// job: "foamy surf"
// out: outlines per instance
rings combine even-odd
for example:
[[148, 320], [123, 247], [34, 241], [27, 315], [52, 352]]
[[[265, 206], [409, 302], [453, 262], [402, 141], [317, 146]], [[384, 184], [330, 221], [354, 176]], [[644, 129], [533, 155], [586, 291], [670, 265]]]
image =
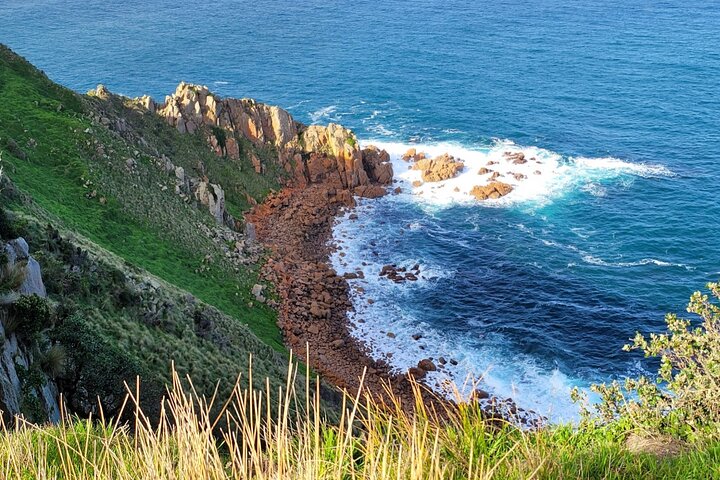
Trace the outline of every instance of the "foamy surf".
[[[353, 274], [349, 280], [353, 309], [349, 314], [350, 332], [366, 344], [372, 357], [387, 362], [397, 373], [404, 373], [423, 359], [431, 359], [439, 369], [427, 373], [426, 384], [450, 398], [459, 395], [468, 398], [476, 387], [498, 398], [512, 398], [521, 409], [533, 411], [554, 421], [571, 421], [577, 419], [579, 409], [570, 401], [570, 391], [574, 386], [587, 387], [586, 381], [573, 377], [529, 354], [518, 354], [500, 334], [487, 335], [479, 322], [470, 331], [451, 332], [402, 308], [403, 300], [419, 289], [443, 289], [446, 279], [455, 273], [446, 265], [434, 265], [394, 247], [393, 235], [402, 234], [397, 225], [377, 228], [381, 214], [374, 211], [378, 205], [392, 204], [394, 208], [401, 208], [409, 202], [422, 206], [425, 215], [401, 228], [414, 231], [427, 229], [436, 211], [457, 203], [500, 207], [521, 204], [541, 204], [556, 200], [572, 191], [603, 197], [612, 182], [631, 185], [634, 177], [666, 177], [674, 174], [663, 166], [635, 164], [614, 158], [567, 158], [546, 149], [520, 146], [508, 141], [498, 141], [488, 146], [469, 147], [453, 143], [411, 144], [380, 141], [364, 141], [363, 145], [373, 144], [389, 153], [401, 194], [387, 196], [379, 200], [359, 200], [357, 219], [351, 220], [349, 214], [338, 219], [332, 236], [338, 249], [330, 258], [338, 274]], [[421, 172], [409, 169], [413, 164], [401, 158], [410, 147], [432, 159], [446, 153], [464, 161], [463, 171], [453, 179], [413, 186], [413, 182], [421, 181]], [[513, 191], [499, 199], [479, 201], [469, 194], [474, 186], [488, 184], [490, 174], [477, 174], [482, 167], [504, 175], [497, 180], [513, 185]], [[396, 283], [378, 275], [384, 265], [391, 263], [406, 270], [419, 265], [418, 280]], [[617, 266], [653, 265], [661, 267], [670, 266], [661, 260], [645, 258], [634, 262], [616, 262]], [[570, 245], [586, 263], [597, 259]], [[528, 162], [515, 164], [511, 158], [520, 152]], [[462, 241], [442, 236], [441, 241]], [[473, 245], [460, 245], [471, 252]], [[428, 228], [428, 239], [435, 235]], [[577, 236], [589, 233], [578, 230]], [[384, 251], [380, 257], [375, 250]]]
[[[574, 190], [584, 191], [594, 196], [601, 197], [606, 195], [606, 189], [602, 184], [619, 177], [636, 176], [647, 178], [672, 176], [673, 172], [661, 165], [632, 163], [611, 157], [590, 158], [584, 157], [566, 158], [555, 152], [533, 146], [521, 146], [507, 140], [497, 140], [490, 146], [470, 147], [454, 143], [414, 144], [369, 140], [363, 142], [364, 146], [372, 144], [389, 152], [397, 182], [419, 202], [441, 206], [457, 203], [479, 202], [470, 194], [474, 186], [487, 186], [493, 179], [493, 175], [499, 175], [495, 180], [512, 186], [513, 190], [503, 198], [483, 200], [484, 205], [500, 206], [525, 202], [544, 203]], [[411, 169], [413, 162], [404, 161], [402, 157], [411, 147], [428, 158], [433, 158], [447, 153], [464, 162], [464, 168], [456, 177], [437, 182], [422, 182], [422, 172]], [[522, 153], [526, 163], [518, 164], [513, 162], [513, 156]]]
[[[555, 368], [545, 368], [529, 355], [514, 355], [508, 360], [508, 348], [501, 337], [485, 337], [480, 324], [474, 333], [455, 335], [441, 330], [401, 307], [399, 300], [414, 290], [443, 288], [444, 280], [456, 274], [450, 267], [428, 263], [421, 258], [413, 258], [400, 251], [393, 251], [392, 258], [378, 257], [373, 250], [364, 247], [390, 241], [368, 234], [378, 217], [374, 209], [376, 204], [374, 200], [360, 200], [356, 210], [357, 219], [348, 212], [335, 223], [333, 238], [337, 249], [331, 257], [332, 266], [341, 275], [351, 273], [360, 277], [348, 279], [353, 310], [348, 314], [351, 334], [364, 342], [373, 358], [387, 362], [396, 373], [405, 373], [423, 359], [432, 359], [439, 369], [426, 375], [424, 381], [437, 392], [449, 398], [469, 398], [477, 387], [500, 399], [512, 398], [521, 409], [557, 421], [571, 421], [577, 418], [577, 409], [570, 401], [570, 389], [578, 383]], [[418, 280], [396, 283], [378, 275], [387, 262], [406, 268], [419, 267]], [[421, 220], [404, 226], [409, 230], [422, 230], [425, 226]], [[388, 239], [392, 234], [393, 227], [388, 226]], [[386, 201], [393, 201], [393, 197], [386, 197]]]

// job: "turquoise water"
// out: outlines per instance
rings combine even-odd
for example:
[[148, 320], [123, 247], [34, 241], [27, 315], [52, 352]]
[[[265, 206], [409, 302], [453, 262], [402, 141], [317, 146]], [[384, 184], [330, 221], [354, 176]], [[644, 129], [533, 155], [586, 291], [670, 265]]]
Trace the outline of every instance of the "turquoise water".
[[[283, 106], [303, 122], [339, 122], [354, 129], [365, 142], [382, 142], [389, 149], [449, 150], [457, 156], [482, 158], [507, 148], [537, 150], [553, 167], [543, 172], [543, 181], [518, 189], [514, 200], [492, 205], [448, 201], [440, 191], [429, 197], [405, 194], [366, 204], [362, 222], [343, 222], [336, 231], [347, 257], [334, 259], [339, 269], [394, 262], [421, 263], [427, 277], [414, 285], [386, 288], [371, 274], [365, 285], [377, 301], [371, 309], [358, 297], [357, 334], [366, 335], [379, 357], [391, 352], [399, 369], [423, 355], [458, 357], [456, 380], [465, 373], [485, 374], [484, 387], [560, 417], [573, 415], [565, 395], [568, 387], [638, 372], [648, 365], [619, 349], [634, 332], [662, 330], [664, 312], [682, 311], [690, 292], [720, 277], [720, 206], [717, 201], [720, 130], [720, 5], [705, 1], [513, 1], [479, 2], [257, 1], [252, 3], [221, 0], [206, 3], [144, 0], [119, 2], [3, 0], [0, 4], [0, 40], [46, 71], [55, 80], [82, 92], [104, 82], [111, 90], [133, 96], [148, 93], [161, 100], [181, 80], [205, 84], [222, 95], [251, 97]], [[415, 343], [408, 335], [422, 329], [426, 339]], [[392, 343], [383, 331], [397, 333]]]

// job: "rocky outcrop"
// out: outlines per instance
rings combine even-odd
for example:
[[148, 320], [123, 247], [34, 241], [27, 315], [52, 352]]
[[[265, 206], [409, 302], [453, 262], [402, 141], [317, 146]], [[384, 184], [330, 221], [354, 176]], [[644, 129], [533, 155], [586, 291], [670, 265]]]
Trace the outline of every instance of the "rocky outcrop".
[[[14, 330], [9, 328], [11, 321], [7, 306], [4, 306], [0, 313], [3, 320], [0, 324], [0, 337], [3, 341], [0, 347], [0, 409], [6, 422], [20, 414], [30, 415], [32, 420], [58, 422], [60, 417], [57, 386], [46, 374], [36, 368], [33, 382], [28, 378], [36, 360], [33, 354], [34, 349], [25, 344]], [[5, 258], [2, 267], [4, 272], [10, 272], [18, 268], [24, 270], [22, 283], [14, 291], [14, 295], [35, 295], [45, 298], [47, 294], [42, 278], [39, 263], [30, 255], [27, 242], [21, 237], [8, 242], [0, 248]], [[5, 294], [3, 303], [16, 301], [17, 297]]]
[[[278, 153], [277, 160], [284, 170], [293, 174], [295, 183], [301, 186], [317, 183], [328, 183], [334, 188], [349, 190], [356, 195], [373, 197], [386, 193], [375, 186], [391, 184], [392, 170], [387, 153], [371, 148], [361, 151], [356, 137], [351, 131], [337, 124], [307, 126], [295, 121], [289, 113], [281, 108], [260, 103], [250, 99], [220, 98], [211, 93], [207, 87], [181, 83], [173, 95], [167, 97], [164, 104], [156, 106], [144, 97], [136, 100], [139, 105], [155, 111], [169, 123], [183, 133], [193, 133], [204, 127], [209, 146], [219, 155], [240, 158], [239, 139], [245, 139], [258, 146], [274, 146]], [[258, 158], [250, 157], [255, 172], [262, 173], [265, 169]]]
[[25, 263], [25, 269], [24, 280], [17, 290], [17, 293], [23, 295], [30, 295], [35, 294], [42, 297], [48, 296], [43, 282], [39, 263], [29, 254], [29, 247], [26, 241], [21, 237], [6, 243], [4, 247], [4, 252], [7, 258], [7, 268], [11, 268], [15, 265], [21, 263]]
[[426, 158], [426, 154], [423, 152], [419, 152], [414, 148], [409, 148], [403, 155], [401, 159], [407, 162], [416, 162], [422, 160]]
[[384, 150], [380, 150], [372, 144], [366, 148], [362, 150], [362, 155], [363, 167], [367, 173], [370, 181], [383, 185], [391, 185], [393, 178], [393, 170], [389, 154]]
[[502, 182], [494, 181], [484, 186], [475, 186], [469, 193], [478, 200], [495, 199], [505, 196], [513, 190], [513, 186]]
[[422, 180], [425, 182], [436, 182], [449, 179], [454, 177], [463, 170], [464, 166], [463, 162], [446, 153], [432, 159], [423, 159], [416, 162], [411, 168], [422, 171]]
[[206, 180], [205, 180], [198, 183], [197, 187], [194, 192], [196, 198], [202, 205], [207, 206], [211, 215], [215, 218], [218, 223], [223, 224], [228, 220], [225, 208], [225, 197], [223, 189], [219, 185], [210, 183]]
[[527, 163], [529, 161], [525, 158], [525, 154], [522, 152], [504, 152], [503, 155], [505, 159], [515, 165], [519, 165]]

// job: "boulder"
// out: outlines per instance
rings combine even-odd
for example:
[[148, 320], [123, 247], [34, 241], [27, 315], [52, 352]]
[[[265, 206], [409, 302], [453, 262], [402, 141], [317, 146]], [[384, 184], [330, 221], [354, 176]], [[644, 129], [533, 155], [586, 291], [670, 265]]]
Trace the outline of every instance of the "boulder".
[[377, 185], [363, 185], [355, 188], [354, 190], [354, 194], [360, 197], [369, 198], [378, 198], [383, 196], [388, 192], [384, 187]]
[[504, 196], [511, 192], [513, 188], [510, 184], [494, 181], [484, 186], [475, 186], [469, 193], [478, 200], [492, 199], [496, 199]]
[[392, 183], [393, 175], [393, 170], [389, 155], [385, 150], [379, 150], [372, 145], [362, 150], [363, 167], [367, 173], [370, 181], [384, 185], [388, 185]]
[[20, 237], [7, 243], [4, 248], [9, 266], [24, 262], [25, 264], [25, 271], [24, 280], [16, 292], [22, 295], [30, 295], [35, 294], [42, 297], [48, 296], [42, 278], [40, 265], [29, 253], [29, 247], [24, 238]]
[[403, 160], [408, 161], [414, 158], [417, 152], [415, 148], [409, 148], [402, 157]]
[[195, 191], [195, 197], [202, 205], [207, 206], [211, 214], [219, 224], [224, 224], [227, 218], [225, 208], [225, 197], [223, 189], [218, 184], [212, 184], [206, 181], [199, 182]]
[[488, 392], [484, 390], [480, 389], [476, 389], [472, 392], [471, 397], [471, 399], [475, 401], [491, 398]]
[[265, 303], [266, 299], [264, 295], [263, 294], [265, 286], [259, 284], [255, 284], [252, 288], [251, 292], [257, 301], [261, 303]]
[[503, 156], [506, 160], [511, 162], [511, 163], [516, 165], [528, 163], [523, 152], [504, 152]]
[[436, 365], [434, 364], [432, 360], [428, 359], [424, 359], [419, 361], [417, 367], [425, 371], [436, 371], [437, 369]]
[[422, 173], [422, 180], [425, 182], [435, 182], [449, 179], [454, 177], [463, 170], [465, 164], [446, 153], [431, 160], [427, 159], [420, 160], [413, 165], [413, 170], [420, 170]]

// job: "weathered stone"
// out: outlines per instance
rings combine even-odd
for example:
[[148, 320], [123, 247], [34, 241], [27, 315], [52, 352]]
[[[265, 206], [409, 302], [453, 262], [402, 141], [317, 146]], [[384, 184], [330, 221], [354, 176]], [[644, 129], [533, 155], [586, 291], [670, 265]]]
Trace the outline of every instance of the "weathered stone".
[[477, 200], [496, 199], [506, 195], [512, 191], [513, 187], [511, 185], [504, 183], [495, 181], [483, 186], [475, 186], [470, 192]]
[[211, 214], [219, 224], [224, 224], [226, 220], [225, 201], [225, 197], [223, 189], [218, 184], [212, 184], [206, 181], [202, 181], [198, 185], [195, 191], [195, 197], [201, 204], [207, 206]]
[[455, 177], [458, 173], [462, 171], [464, 167], [464, 163], [447, 154], [430, 159], [422, 159], [415, 163], [412, 168], [421, 172], [423, 182], [435, 182], [449, 179]]
[[423, 359], [418, 362], [418, 368], [420, 368], [426, 371], [436, 371], [437, 369], [436, 365], [434, 364], [432, 360], [428, 359]]

